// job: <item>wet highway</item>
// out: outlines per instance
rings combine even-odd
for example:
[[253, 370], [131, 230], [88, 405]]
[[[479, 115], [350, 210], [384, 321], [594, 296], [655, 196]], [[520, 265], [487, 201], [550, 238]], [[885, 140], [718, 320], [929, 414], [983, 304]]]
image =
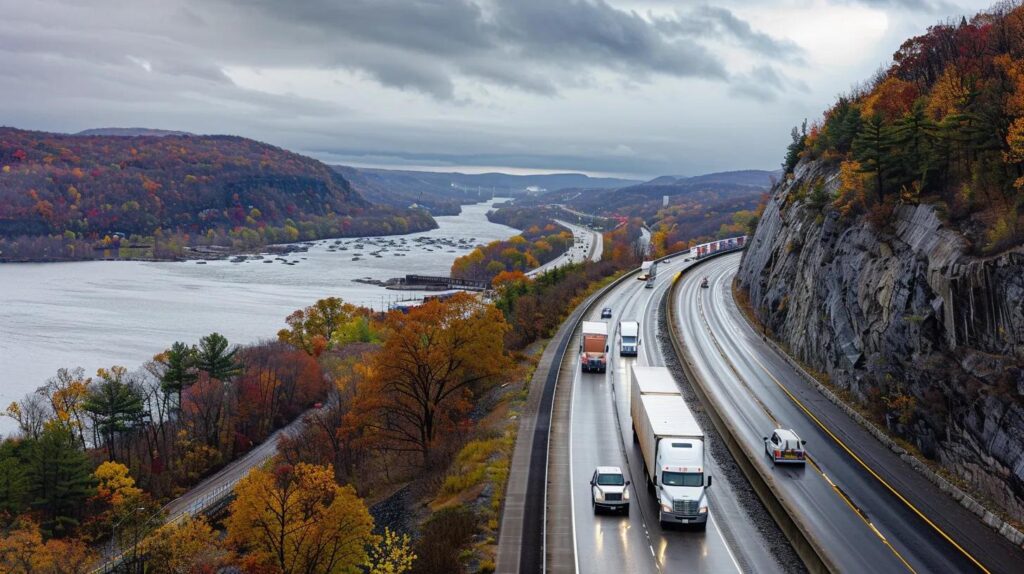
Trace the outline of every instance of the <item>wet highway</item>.
[[[659, 524], [656, 505], [644, 484], [643, 464], [638, 445], [633, 444], [629, 408], [630, 365], [636, 360], [641, 365], [663, 366], [664, 362], [657, 335], [657, 312], [674, 274], [687, 263], [681, 255], [668, 264], [660, 264], [655, 289], [645, 289], [641, 281], [627, 281], [613, 290], [593, 308], [587, 320], [599, 320], [602, 307], [611, 307], [614, 313], [609, 323], [610, 365], [606, 374], [584, 373], [577, 367], [573, 369], [570, 444], [575, 555], [580, 573], [704, 572], [709, 573], [749, 572], [782, 572], [766, 542], [737, 500], [729, 482], [724, 480], [717, 462], [709, 455], [707, 466], [709, 476], [718, 476], [709, 492], [711, 513], [706, 532], [692, 529], [664, 531]], [[594, 468], [599, 465], [619, 466], [632, 481], [630, 515], [594, 514], [591, 504], [589, 481]], [[634, 319], [641, 323], [641, 345], [637, 358], [618, 355], [618, 323]], [[566, 359], [576, 361], [577, 343], [571, 346]]]
[[[740, 443], [755, 453], [755, 462], [771, 477], [841, 572], [925, 572], [1018, 571], [1024, 561], [1024, 553], [987, 527], [916, 472], [818, 392], [763, 341], [744, 320], [732, 297], [731, 284], [741, 259], [739, 253], [709, 261], [682, 277], [675, 299], [676, 321], [696, 375], [703, 379], [720, 408], [718, 412], [738, 429]], [[811, 462], [806, 468], [774, 466], [764, 452], [762, 438], [777, 427], [792, 428], [804, 439]], [[700, 288], [700, 278], [706, 276], [710, 287]]]

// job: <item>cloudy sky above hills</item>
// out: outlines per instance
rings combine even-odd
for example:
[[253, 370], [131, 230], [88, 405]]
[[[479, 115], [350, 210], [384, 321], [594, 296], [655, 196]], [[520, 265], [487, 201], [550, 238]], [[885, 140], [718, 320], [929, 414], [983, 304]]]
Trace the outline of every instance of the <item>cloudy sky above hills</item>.
[[102, 126], [138, 126], [252, 137], [339, 164], [451, 170], [576, 171], [641, 177], [778, 166], [792, 125], [820, 115], [836, 96], [886, 63], [904, 38], [924, 32], [928, 25], [985, 9], [991, 2], [972, 0], [799, 0], [687, 2], [683, 0], [161, 0], [0, 0], [0, 125], [67, 132]]

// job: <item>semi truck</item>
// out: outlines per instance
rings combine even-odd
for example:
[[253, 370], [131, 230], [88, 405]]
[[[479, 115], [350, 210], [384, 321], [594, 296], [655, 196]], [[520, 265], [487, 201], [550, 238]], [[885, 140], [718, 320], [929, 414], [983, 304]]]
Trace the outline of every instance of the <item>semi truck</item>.
[[659, 520], [662, 525], [693, 525], [700, 529], [706, 528], [708, 516], [708, 501], [706, 492], [713, 480], [705, 474], [704, 434], [685, 402], [669, 370], [664, 367], [640, 367], [633, 365], [631, 372], [631, 402], [630, 407], [634, 439], [639, 444], [644, 464], [644, 474], [658, 506]]
[[608, 350], [607, 337], [607, 326], [606, 322], [584, 321], [582, 325], [582, 339], [580, 347], [580, 354], [581, 367], [584, 372], [605, 372], [607, 367], [607, 356]]
[[639, 334], [640, 326], [638, 322], [634, 321], [621, 321], [619, 326], [620, 346], [620, 356], [637, 356], [640, 343]]

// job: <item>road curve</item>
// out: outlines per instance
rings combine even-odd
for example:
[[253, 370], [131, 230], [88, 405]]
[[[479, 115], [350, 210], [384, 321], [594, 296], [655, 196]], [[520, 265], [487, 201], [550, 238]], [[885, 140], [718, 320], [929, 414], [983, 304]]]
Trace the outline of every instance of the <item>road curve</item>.
[[[640, 281], [626, 281], [612, 290], [596, 304], [586, 320], [599, 320], [602, 307], [612, 307], [614, 316], [608, 321], [612, 354], [607, 374], [584, 373], [576, 366], [571, 370], [572, 386], [569, 454], [577, 570], [582, 573], [714, 572], [781, 572], [763, 538], [740, 507], [729, 481], [724, 480], [718, 462], [709, 456], [707, 473], [720, 478], [709, 492], [712, 511], [706, 532], [691, 530], [664, 531], [658, 522], [656, 504], [644, 485], [643, 463], [639, 449], [632, 441], [630, 412], [629, 371], [632, 364], [664, 366], [664, 360], [658, 342], [658, 309], [676, 271], [691, 264], [678, 255], [671, 263], [661, 263], [655, 289], [645, 289]], [[633, 484], [631, 491], [632, 501], [629, 516], [595, 515], [591, 507], [589, 480], [594, 467], [599, 465], [621, 466]], [[641, 350], [638, 357], [620, 357], [617, 351], [617, 327], [620, 320], [638, 320], [641, 324]], [[575, 345], [570, 345], [566, 360], [576, 363]]]
[[[744, 320], [732, 296], [731, 285], [740, 261], [739, 253], [703, 263], [699, 271], [684, 275], [676, 291], [675, 320], [692, 367], [722, 408], [719, 414], [732, 422], [761, 472], [769, 476], [805, 521], [811, 533], [840, 570], [852, 572], [1019, 572], [1024, 560], [1024, 551], [981, 524], [979, 520], [927, 481], [816, 390], [762, 340]], [[812, 463], [803, 468], [774, 467], [764, 454], [762, 438], [777, 426], [794, 429], [806, 442]], [[709, 289], [700, 288], [700, 278], [709, 278]]]
[[526, 275], [532, 277], [542, 274], [547, 271], [569, 264], [582, 262], [587, 260], [594, 261], [599, 261], [603, 253], [603, 237], [601, 233], [588, 228], [556, 219], [558, 224], [570, 230], [574, 237], [574, 242], [565, 253], [546, 263], [526, 273]]

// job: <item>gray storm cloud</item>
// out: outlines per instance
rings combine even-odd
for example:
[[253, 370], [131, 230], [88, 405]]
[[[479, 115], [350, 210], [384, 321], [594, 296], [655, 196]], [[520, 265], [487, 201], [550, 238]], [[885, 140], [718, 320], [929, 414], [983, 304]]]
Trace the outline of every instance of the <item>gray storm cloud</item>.
[[[734, 109], [769, 105], [774, 118], [784, 113], [795, 123], [807, 113], [792, 104], [807, 95], [808, 52], [781, 30], [766, 30], [742, 16], [741, 4], [612, 0], [53, 0], [44, 2], [0, 1], [0, 122], [16, 126], [67, 132], [95, 126], [134, 125], [245, 135], [329, 157], [393, 156], [415, 161], [461, 164], [512, 162], [514, 166], [642, 173], [679, 172], [712, 162], [712, 153], [734, 147], [707, 126], [664, 129], [680, 109], [661, 101], [712, 101], [701, 115], [735, 121]], [[298, 71], [337, 74], [338, 89], [324, 91], [276, 80]], [[941, 9], [943, 2], [927, 0], [859, 0], [860, 4], [891, 10]], [[363, 80], [389, 96], [390, 108], [372, 108], [344, 90], [365, 90], [364, 99], [375, 97]], [[772, 125], [771, 142], [784, 140], [787, 130]], [[750, 161], [763, 168], [771, 152]], [[626, 156], [613, 150], [628, 148], [637, 152]], [[620, 118], [637, 115], [635, 125]], [[645, 111], [644, 105], [669, 106]], [[695, 144], [697, 136], [713, 143]]]

